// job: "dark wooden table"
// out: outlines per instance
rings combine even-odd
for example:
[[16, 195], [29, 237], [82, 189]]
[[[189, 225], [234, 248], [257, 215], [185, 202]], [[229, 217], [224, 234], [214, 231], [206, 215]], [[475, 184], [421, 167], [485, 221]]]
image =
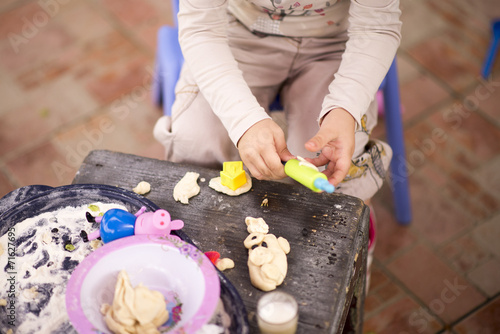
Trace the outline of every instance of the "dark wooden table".
[[[252, 190], [238, 197], [232, 197], [219, 193], [208, 187], [209, 179], [220, 175], [218, 170], [168, 162], [108, 151], [92, 151], [86, 158], [73, 180], [73, 184], [106, 184], [131, 190], [141, 181], [150, 182], [152, 191], [144, 196], [170, 213], [173, 219], [182, 219], [185, 224], [183, 230], [202, 251], [216, 250], [224, 257], [234, 259], [235, 269], [226, 270], [224, 274], [236, 288], [244, 301], [248, 314], [251, 332], [258, 332], [255, 314], [257, 301], [264, 293], [251, 285], [247, 265], [248, 253], [242, 242], [247, 236], [245, 221], [246, 216], [263, 218], [270, 227], [270, 233], [287, 238], [292, 249], [288, 255], [288, 273], [282, 285], [277, 288], [293, 295], [299, 303], [299, 323], [297, 333], [323, 333], [362, 332], [362, 312], [364, 297], [369, 211], [362, 201], [354, 197], [336, 194], [316, 193], [299, 184], [254, 180]], [[190, 199], [187, 205], [175, 201], [172, 196], [174, 187], [187, 171], [199, 172], [200, 194]], [[261, 205], [264, 198], [268, 198], [268, 206]]]

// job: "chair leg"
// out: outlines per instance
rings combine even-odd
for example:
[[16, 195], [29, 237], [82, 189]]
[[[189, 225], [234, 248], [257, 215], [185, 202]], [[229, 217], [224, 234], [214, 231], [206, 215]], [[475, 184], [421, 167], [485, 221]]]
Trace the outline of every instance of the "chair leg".
[[388, 142], [393, 151], [393, 156], [390, 167], [393, 194], [397, 221], [401, 224], [405, 225], [410, 223], [412, 217], [409, 192], [407, 167], [401, 112], [399, 85], [397, 74], [396, 60], [395, 58], [388, 72], [383, 90], [385, 106], [385, 118]]
[[160, 61], [158, 56], [157, 56], [154, 75], [151, 90], [152, 88], [152, 101], [154, 105], [161, 108], [163, 104], [162, 92], [163, 90], [163, 79], [161, 75], [161, 66]]
[[178, 80], [183, 61], [182, 52], [178, 40], [178, 31], [176, 27], [166, 26], [162, 26], [158, 33], [158, 40], [156, 66], [156, 74], [154, 91], [153, 98], [161, 103], [165, 115], [170, 116], [171, 114], [171, 109], [175, 99], [175, 87]]
[[487, 52], [481, 73], [484, 79], [490, 77], [491, 72], [496, 56], [498, 52], [500, 40], [500, 19], [492, 22], [492, 33], [491, 42]]

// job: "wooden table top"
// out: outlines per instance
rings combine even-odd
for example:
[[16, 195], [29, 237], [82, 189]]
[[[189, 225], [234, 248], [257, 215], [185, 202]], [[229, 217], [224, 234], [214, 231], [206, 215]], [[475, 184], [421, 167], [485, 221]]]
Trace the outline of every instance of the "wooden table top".
[[[237, 289], [247, 309], [251, 332], [258, 332], [255, 315], [257, 301], [264, 293], [251, 285], [247, 266], [248, 252], [242, 243], [248, 235], [245, 222], [246, 217], [262, 217], [269, 226], [271, 233], [289, 240], [291, 251], [287, 256], [288, 272], [283, 284], [277, 288], [294, 296], [299, 304], [299, 322], [297, 333], [336, 333], [343, 328], [356, 286], [364, 282], [364, 273], [368, 235], [369, 210], [359, 198], [337, 194], [315, 193], [300, 184], [289, 184], [278, 182], [253, 180], [252, 190], [240, 196], [232, 197], [217, 192], [208, 186], [210, 178], [219, 176], [219, 170], [175, 163], [108, 151], [91, 151], [82, 164], [74, 179], [72, 184], [105, 184], [132, 190], [141, 180], [151, 183], [151, 192], [144, 196], [170, 213], [173, 219], [182, 219], [185, 224], [183, 230], [202, 251], [218, 251], [222, 257], [232, 258], [236, 268], [224, 271], [225, 275]], [[173, 187], [189, 171], [199, 173], [200, 194], [190, 199], [187, 205], [173, 200]], [[362, 293], [355, 298], [362, 302], [364, 297]], [[260, 205], [267, 197], [269, 206]]]

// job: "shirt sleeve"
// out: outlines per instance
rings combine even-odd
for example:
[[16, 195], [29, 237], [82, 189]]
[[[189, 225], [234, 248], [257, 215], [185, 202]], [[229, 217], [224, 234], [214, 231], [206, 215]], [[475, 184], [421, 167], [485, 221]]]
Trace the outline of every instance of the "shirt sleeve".
[[400, 33], [401, 27], [400, 17], [399, 0], [351, 0], [349, 12], [349, 18], [348, 39], [339, 69], [329, 87], [329, 93], [324, 99], [319, 117], [319, 121], [332, 109], [340, 107], [348, 111], [355, 119], [359, 128], [362, 116], [366, 112], [389, 68], [395, 56], [401, 37]]
[[180, 0], [180, 4], [178, 16], [179, 28], [179, 41], [186, 64], [192, 73], [201, 92], [225, 127], [232, 141], [235, 145], [247, 129], [259, 121], [270, 117], [264, 109], [259, 104], [246, 83], [228, 44], [226, 29], [228, 24], [227, 9], [227, 0]]

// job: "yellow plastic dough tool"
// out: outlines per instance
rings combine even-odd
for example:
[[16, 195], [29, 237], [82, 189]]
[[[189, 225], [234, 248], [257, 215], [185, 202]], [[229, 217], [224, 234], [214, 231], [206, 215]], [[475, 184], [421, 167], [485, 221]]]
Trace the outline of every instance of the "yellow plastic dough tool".
[[285, 173], [290, 177], [312, 190], [316, 192], [324, 191], [328, 193], [333, 193], [335, 187], [328, 182], [326, 175], [317, 170], [314, 166], [306, 162], [300, 161], [297, 159], [291, 159], [285, 163]]

